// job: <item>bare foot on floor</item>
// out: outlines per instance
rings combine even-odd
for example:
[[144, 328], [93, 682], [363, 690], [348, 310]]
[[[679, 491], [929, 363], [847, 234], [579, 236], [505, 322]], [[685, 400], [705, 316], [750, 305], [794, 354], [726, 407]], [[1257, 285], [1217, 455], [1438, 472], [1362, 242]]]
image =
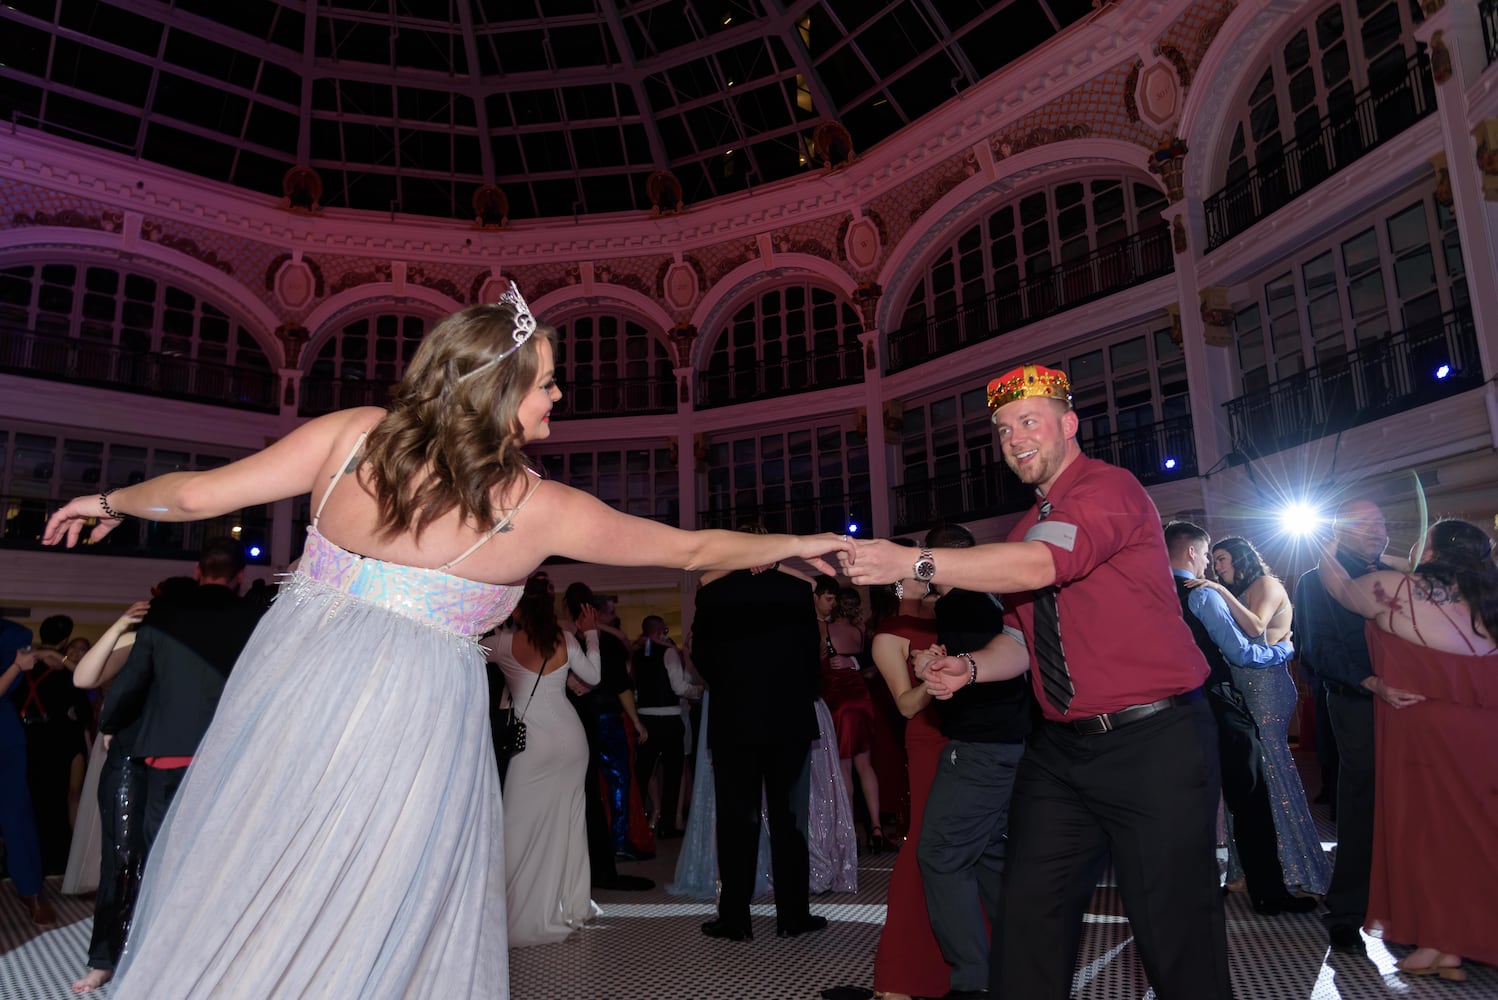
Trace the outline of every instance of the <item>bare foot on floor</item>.
[[72, 984], [72, 991], [76, 994], [88, 993], [98, 989], [111, 980], [113, 976], [112, 970], [102, 969], [90, 969], [86, 975]]

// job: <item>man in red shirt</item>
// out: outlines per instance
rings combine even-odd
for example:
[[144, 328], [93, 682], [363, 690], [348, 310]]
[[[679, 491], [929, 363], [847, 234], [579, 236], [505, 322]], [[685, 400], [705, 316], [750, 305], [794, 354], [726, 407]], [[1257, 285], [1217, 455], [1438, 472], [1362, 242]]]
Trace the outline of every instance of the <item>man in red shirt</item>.
[[1209, 669], [1182, 617], [1157, 510], [1139, 482], [1125, 470], [1082, 456], [1065, 373], [1027, 365], [990, 382], [987, 395], [1005, 460], [1022, 481], [1036, 488], [1037, 502], [1002, 543], [921, 552], [912, 571], [908, 551], [883, 541], [860, 543], [850, 573], [855, 583], [875, 584], [913, 575], [942, 585], [1003, 594], [1025, 642], [1005, 633], [980, 650], [955, 651], [928, 666], [925, 681], [935, 697], [948, 697], [967, 683], [1006, 679], [1028, 671], [1045, 721], [1033, 732], [1017, 773], [1011, 812], [1005, 884], [991, 980], [996, 995], [1031, 1000], [1062, 1000], [1070, 996], [1083, 915], [1110, 855], [1141, 960], [1159, 1000], [1226, 1000], [1231, 997], [1224, 917], [1214, 850], [1220, 781], [1215, 724], [1200, 691]]

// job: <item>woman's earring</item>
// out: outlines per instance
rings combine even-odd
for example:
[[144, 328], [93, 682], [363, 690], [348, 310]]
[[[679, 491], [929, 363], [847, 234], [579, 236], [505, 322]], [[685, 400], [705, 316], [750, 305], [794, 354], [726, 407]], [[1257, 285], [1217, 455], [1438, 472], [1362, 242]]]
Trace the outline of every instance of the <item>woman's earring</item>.
[[903, 584], [903, 581], [897, 581], [893, 585], [894, 593], [897, 599], [903, 599], [905, 595]]

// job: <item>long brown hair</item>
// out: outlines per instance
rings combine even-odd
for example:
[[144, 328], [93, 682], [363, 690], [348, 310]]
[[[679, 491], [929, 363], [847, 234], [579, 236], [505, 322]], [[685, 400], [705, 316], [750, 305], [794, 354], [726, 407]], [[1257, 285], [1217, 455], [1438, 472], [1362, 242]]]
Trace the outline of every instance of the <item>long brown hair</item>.
[[[554, 341], [553, 328], [540, 323], [528, 341], [516, 349], [514, 343], [516, 311], [508, 303], [473, 305], [442, 320], [425, 336], [402, 381], [393, 392], [391, 408], [370, 433], [365, 456], [381, 522], [381, 535], [387, 538], [412, 530], [416, 536], [454, 508], [480, 532], [490, 529], [499, 517], [493, 499], [527, 474], [518, 408], [537, 377], [539, 343]], [[509, 348], [514, 352], [500, 361], [495, 358]]]
[[545, 574], [536, 574], [528, 579], [514, 613], [515, 622], [526, 637], [532, 647], [543, 655], [543, 660], [549, 660], [564, 641], [563, 633], [556, 614], [555, 600], [549, 579]]

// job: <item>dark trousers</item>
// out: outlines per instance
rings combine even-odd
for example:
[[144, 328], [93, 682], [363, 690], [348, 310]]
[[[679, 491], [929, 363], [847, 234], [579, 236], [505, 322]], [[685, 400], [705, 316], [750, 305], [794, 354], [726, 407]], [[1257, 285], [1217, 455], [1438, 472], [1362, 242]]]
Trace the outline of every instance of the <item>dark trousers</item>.
[[642, 714], [640, 718], [648, 733], [648, 739], [636, 747], [636, 777], [643, 796], [648, 793], [649, 783], [658, 762], [661, 766], [661, 792], [658, 824], [663, 828], [675, 826], [685, 754], [684, 750], [685, 728], [679, 713], [668, 716]]
[[27, 776], [27, 752], [22, 738], [18, 734], [12, 746], [0, 747], [0, 837], [5, 847], [5, 866], [17, 892], [25, 897], [40, 893], [43, 882], [41, 851]]
[[991, 976], [991, 943], [989, 927], [998, 923], [1001, 882], [1005, 862], [1009, 809], [1017, 766], [1024, 752], [1024, 743], [950, 741], [943, 750], [927, 798], [917, 850], [932, 931], [950, 968], [952, 990], [989, 989]]
[[597, 885], [611, 881], [617, 876], [612, 839], [603, 799], [599, 752], [600, 742], [598, 723], [599, 715], [595, 700], [591, 694], [569, 696], [579, 717], [590, 750], [583, 788], [591, 883]]
[[1322, 780], [1322, 789], [1330, 806], [1331, 818], [1337, 820], [1337, 795], [1339, 764], [1338, 745], [1327, 702], [1327, 688], [1319, 679], [1313, 677], [1314, 704], [1316, 735], [1316, 752]]
[[762, 799], [769, 829], [777, 922], [782, 926], [801, 924], [809, 917], [809, 855], [804, 833], [798, 828], [792, 808], [792, 796], [808, 761], [809, 743], [787, 745], [714, 747], [713, 770], [717, 812], [716, 840], [720, 875], [719, 919], [736, 928], [750, 927], [749, 905], [755, 881]]
[[142, 823], [145, 851], [148, 856], [163, 825], [168, 810], [187, 772], [188, 767], [160, 768], [145, 766], [143, 770], [145, 775], [145, 803]]
[[68, 719], [25, 724], [27, 777], [44, 875], [62, 875], [66, 870], [72, 833], [69, 817], [69, 792], [72, 762], [83, 753], [83, 736], [80, 726]]
[[1010, 816], [1009, 844], [999, 935], [1002, 942], [999, 997], [1029, 1000], [1068, 1000], [1077, 960], [1083, 916], [1110, 854], [1139, 957], [1159, 1000], [1228, 1000], [1231, 996], [1224, 914], [1215, 851], [1220, 782], [1215, 724], [1203, 699], [1099, 735], [1081, 735], [1063, 724], [1043, 723], [1033, 734], [1018, 768]]
[[113, 970], [119, 960], [131, 918], [144, 864], [144, 837], [142, 827], [145, 788], [143, 766], [111, 746], [99, 774], [98, 799], [101, 830], [100, 871], [87, 963], [89, 968]]
[[1230, 688], [1226, 692], [1210, 691], [1207, 700], [1217, 724], [1222, 793], [1233, 820], [1233, 835], [1250, 897], [1256, 903], [1268, 902], [1286, 895], [1283, 872], [1278, 856], [1278, 846], [1271, 798], [1263, 770], [1263, 752], [1256, 723], [1239, 694]]
[[610, 829], [610, 850], [615, 853], [631, 849], [629, 834], [631, 763], [630, 747], [625, 729], [626, 719], [622, 711], [602, 712], [597, 716], [598, 750], [595, 756], [606, 787], [606, 800]]
[[1372, 697], [1343, 694], [1332, 691], [1328, 693], [1328, 705], [1339, 752], [1337, 840], [1332, 877], [1326, 898], [1327, 912], [1323, 918], [1329, 927], [1361, 927], [1366, 917], [1372, 857], [1375, 787], [1374, 732], [1374, 707]]

